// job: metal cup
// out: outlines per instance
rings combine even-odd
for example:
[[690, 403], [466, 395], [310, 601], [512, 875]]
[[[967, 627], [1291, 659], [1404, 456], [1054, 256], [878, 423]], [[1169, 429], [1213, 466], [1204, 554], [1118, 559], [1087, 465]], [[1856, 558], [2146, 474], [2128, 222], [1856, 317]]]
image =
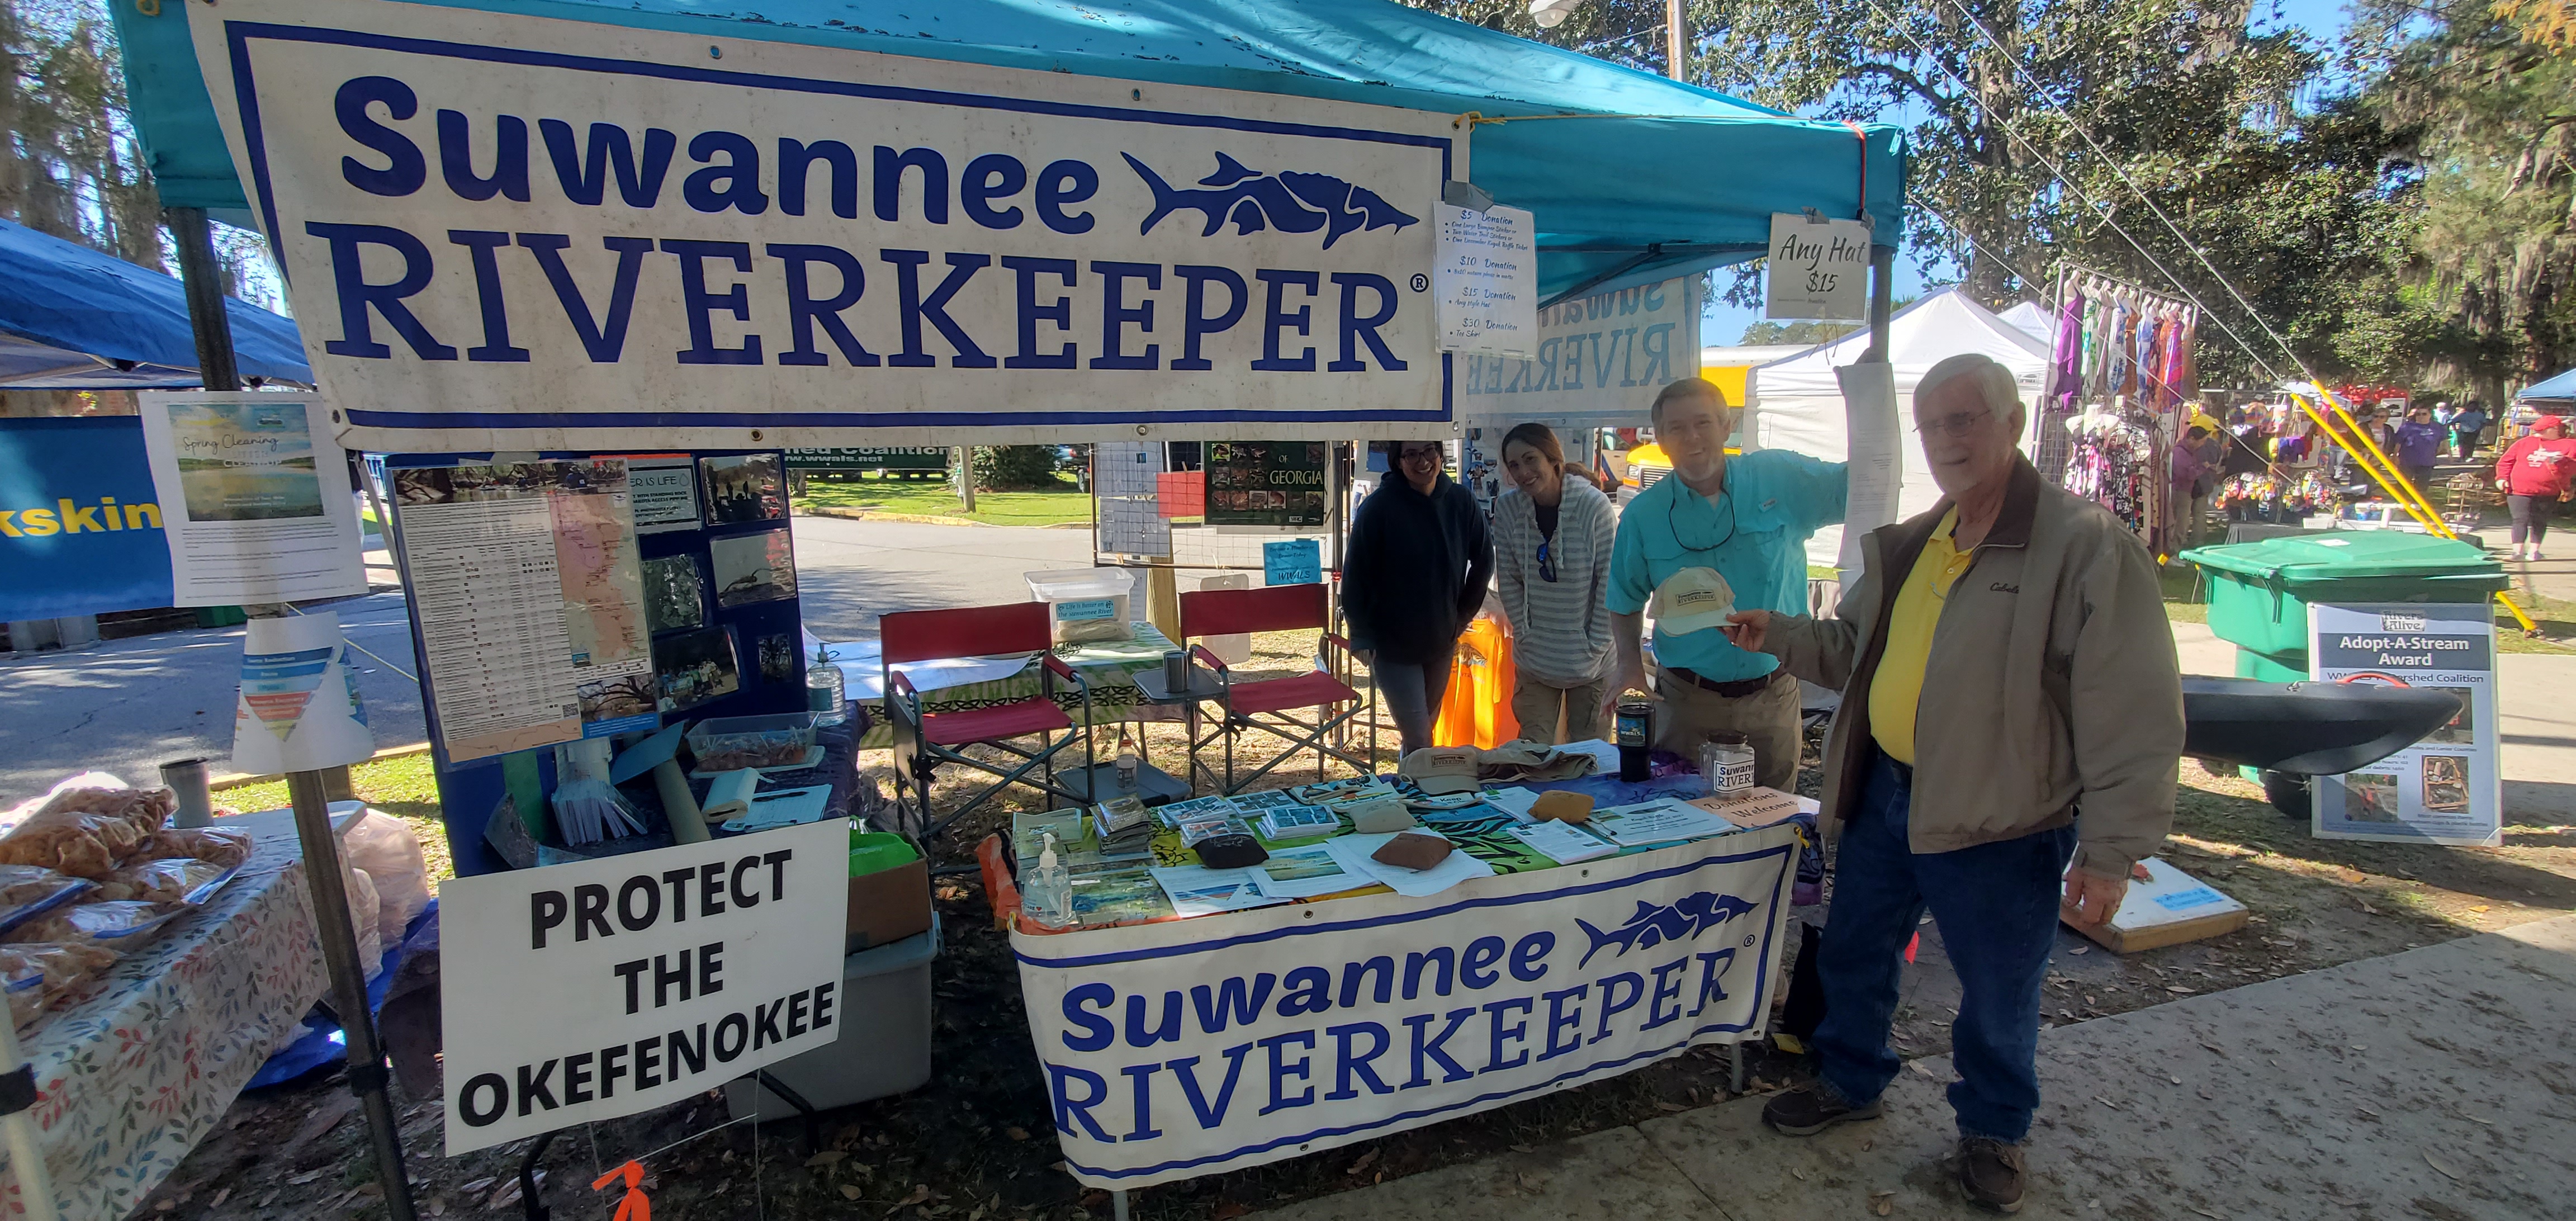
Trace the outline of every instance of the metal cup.
[[209, 785], [209, 760], [205, 758], [190, 758], [161, 764], [159, 768], [163, 783], [175, 793], [177, 805], [172, 824], [182, 828], [205, 827], [211, 822], [211, 795]]

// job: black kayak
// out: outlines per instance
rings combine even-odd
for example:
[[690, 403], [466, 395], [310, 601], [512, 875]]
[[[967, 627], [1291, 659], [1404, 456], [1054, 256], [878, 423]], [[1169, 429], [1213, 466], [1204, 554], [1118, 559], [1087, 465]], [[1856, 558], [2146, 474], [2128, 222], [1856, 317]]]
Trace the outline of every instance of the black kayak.
[[2375, 762], [2417, 742], [2461, 713], [2459, 698], [2445, 691], [2379, 685], [2326, 682], [2271, 683], [2250, 679], [2184, 675], [2182, 679], [2186, 720], [2185, 755], [2301, 776], [2342, 774]]

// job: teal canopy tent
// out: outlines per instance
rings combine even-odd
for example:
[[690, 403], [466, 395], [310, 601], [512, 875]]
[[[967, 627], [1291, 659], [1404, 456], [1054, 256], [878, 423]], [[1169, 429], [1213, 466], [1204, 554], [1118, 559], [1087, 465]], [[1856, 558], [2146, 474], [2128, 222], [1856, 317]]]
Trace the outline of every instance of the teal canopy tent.
[[[1900, 129], [1805, 120], [1702, 89], [1381, 0], [769, 0], [750, 10], [682, 0], [423, 0], [447, 7], [1136, 80], [1302, 96], [1507, 120], [1477, 123], [1471, 140], [1472, 180], [1501, 202], [1532, 211], [1539, 231], [1541, 293], [1544, 299], [1633, 285], [1759, 257], [1768, 242], [1770, 214], [1815, 209], [1829, 217], [1871, 219], [1885, 246], [1898, 234], [1908, 158]], [[185, 22], [221, 19], [221, 8], [172, 3], [148, 17], [139, 5], [111, 4], [123, 42], [134, 112], [164, 202], [249, 223], [248, 206], [209, 102]]]

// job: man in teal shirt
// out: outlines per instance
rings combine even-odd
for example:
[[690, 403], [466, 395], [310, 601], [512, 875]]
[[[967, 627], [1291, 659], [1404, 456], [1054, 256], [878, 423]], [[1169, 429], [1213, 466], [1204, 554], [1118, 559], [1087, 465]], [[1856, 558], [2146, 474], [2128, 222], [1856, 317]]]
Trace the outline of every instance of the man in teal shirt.
[[1700, 745], [1719, 732], [1743, 733], [1756, 753], [1756, 783], [1784, 792], [1794, 790], [1801, 741], [1799, 684], [1770, 655], [1739, 649], [1716, 627], [1675, 633], [1658, 626], [1655, 641], [1657, 683], [1649, 689], [1641, 646], [1644, 612], [1654, 591], [1686, 568], [1713, 568], [1733, 591], [1733, 609], [1806, 613], [1805, 543], [1818, 528], [1844, 520], [1848, 483], [1848, 466], [1778, 449], [1729, 456], [1724, 452], [1738, 415], [1714, 385], [1694, 376], [1671, 383], [1658, 392], [1652, 411], [1657, 440], [1674, 471], [1625, 505], [1618, 527], [1606, 595], [1619, 667], [1609, 700], [1628, 690], [1653, 691], [1659, 701], [1655, 746], [1695, 760]]

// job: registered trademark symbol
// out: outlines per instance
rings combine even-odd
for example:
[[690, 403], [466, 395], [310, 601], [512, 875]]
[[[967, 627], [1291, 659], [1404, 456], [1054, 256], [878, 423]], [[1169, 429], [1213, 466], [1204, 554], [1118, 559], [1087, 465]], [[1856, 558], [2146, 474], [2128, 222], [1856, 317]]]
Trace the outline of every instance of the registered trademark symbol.
[[1749, 948], [1756, 944], [1757, 938], [1753, 935], [1748, 935], [1744, 936], [1743, 945]]
[[1427, 275], [1417, 273], [1412, 275], [1410, 281], [1412, 290], [1416, 292], [1426, 292], [1430, 286], [1430, 281]]

